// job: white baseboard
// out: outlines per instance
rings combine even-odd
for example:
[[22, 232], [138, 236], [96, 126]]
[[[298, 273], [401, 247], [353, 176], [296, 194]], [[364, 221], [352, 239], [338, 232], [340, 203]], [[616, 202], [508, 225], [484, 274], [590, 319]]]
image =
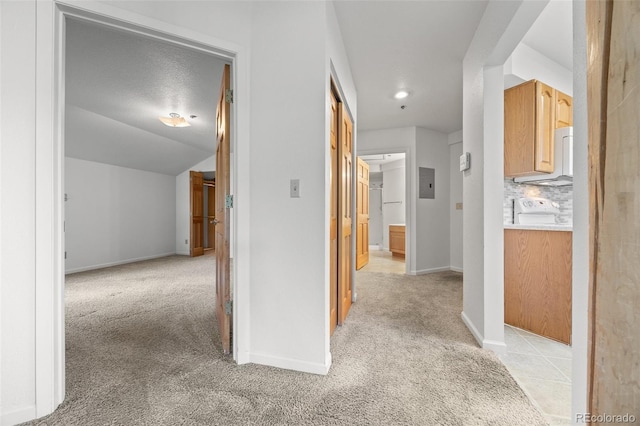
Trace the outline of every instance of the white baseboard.
[[410, 271], [409, 275], [422, 275], [440, 272], [449, 271], [450, 271], [450, 267], [448, 266], [446, 267], [442, 267], [426, 269], [414, 271]]
[[507, 351], [507, 347], [505, 343], [505, 342], [494, 341], [492, 340], [488, 340], [484, 339], [482, 347], [485, 349], [489, 349], [498, 354], [505, 354]]
[[36, 413], [36, 409], [35, 405], [16, 410], [6, 413], [0, 413], [0, 425], [4, 426], [8, 426], [15, 425], [29, 421], [37, 418]]
[[327, 375], [331, 364], [331, 357], [328, 358], [327, 363], [323, 364], [279, 357], [268, 355], [251, 353], [250, 356], [250, 362], [258, 364], [296, 371], [321, 375]]
[[176, 253], [174, 254], [181, 255], [190, 256], [190, 251], [188, 250], [184, 251], [176, 251]]
[[454, 266], [450, 266], [450, 269], [451, 271], [463, 273], [463, 268], [461, 267]]
[[470, 331], [476, 340], [480, 347], [483, 347], [483, 342], [484, 338], [483, 337], [480, 333], [475, 326], [467, 316], [464, 310], [461, 314], [462, 319], [464, 323]]
[[168, 253], [160, 254], [136, 258], [128, 259], [119, 261], [111, 262], [100, 264], [77, 268], [69, 269], [65, 269], [65, 274], [88, 271], [98, 269], [131, 263], [160, 258], [169, 256], [177, 254], [175, 252]]

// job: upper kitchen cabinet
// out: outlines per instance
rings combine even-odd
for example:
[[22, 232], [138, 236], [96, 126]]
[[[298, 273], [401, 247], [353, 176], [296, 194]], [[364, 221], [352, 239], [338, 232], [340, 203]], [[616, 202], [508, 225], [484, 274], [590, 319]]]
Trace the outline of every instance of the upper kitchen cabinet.
[[505, 176], [514, 177], [550, 173], [554, 171], [554, 132], [556, 128], [572, 125], [572, 98], [537, 80], [532, 80], [506, 90], [504, 94], [504, 162]]
[[572, 116], [572, 108], [573, 104], [572, 97], [561, 92], [556, 89], [556, 128], [568, 127], [573, 125]]

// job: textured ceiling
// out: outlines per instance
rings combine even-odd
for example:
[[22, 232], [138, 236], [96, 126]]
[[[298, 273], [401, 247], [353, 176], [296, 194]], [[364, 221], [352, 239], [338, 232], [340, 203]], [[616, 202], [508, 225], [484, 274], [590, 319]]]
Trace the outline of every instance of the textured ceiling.
[[[67, 156], [172, 175], [176, 175], [215, 153], [215, 113], [224, 62], [214, 56], [154, 39], [91, 23], [69, 19], [67, 23], [66, 62], [66, 128], [65, 147]], [[184, 116], [196, 115], [189, 128], [170, 128], [160, 122], [157, 116], [165, 116], [174, 111]]]

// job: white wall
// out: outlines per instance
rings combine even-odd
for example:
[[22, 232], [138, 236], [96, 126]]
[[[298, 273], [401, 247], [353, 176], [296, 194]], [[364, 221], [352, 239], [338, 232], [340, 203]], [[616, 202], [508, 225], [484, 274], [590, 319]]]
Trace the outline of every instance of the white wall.
[[[358, 155], [405, 152], [406, 175], [406, 232], [408, 253], [406, 258], [408, 274], [418, 274], [450, 269], [449, 250], [449, 175], [449, 164], [450, 160], [447, 135], [422, 128], [409, 127], [405, 128], [362, 131], [358, 135]], [[418, 167], [434, 168], [436, 172], [436, 198], [432, 200], [418, 199]]]
[[416, 201], [416, 225], [415, 229], [416, 243], [416, 273], [421, 274], [451, 269], [449, 256], [450, 240], [449, 230], [450, 224], [449, 202], [450, 196], [450, 159], [447, 135], [434, 131], [418, 127], [416, 131], [416, 165], [412, 172], [417, 183], [418, 175], [418, 168], [422, 167], [435, 169], [435, 199], [418, 199], [418, 185], [414, 186], [413, 196]]
[[[252, 26], [251, 130], [254, 140], [250, 154], [251, 166], [251, 274], [252, 278], [251, 293], [251, 360], [265, 364], [326, 374], [331, 362], [328, 328], [329, 296], [328, 203], [329, 188], [328, 171], [328, 99], [330, 50], [327, 45], [328, 15], [325, 3], [316, 2], [254, 3]], [[290, 179], [300, 179], [300, 198], [289, 198]], [[343, 88], [349, 78], [338, 75]], [[353, 112], [356, 104], [347, 97], [350, 106]], [[355, 87], [345, 91], [355, 93]], [[283, 87], [288, 89], [283, 97]]]
[[[369, 246], [376, 246], [381, 249], [383, 246], [383, 215], [382, 194], [383, 178], [382, 173], [379, 172], [374, 174], [370, 173], [369, 208]], [[371, 167], [371, 171], [375, 167]]]
[[66, 274], [174, 254], [176, 179], [172, 176], [104, 164], [67, 157], [65, 161], [65, 192], [68, 198], [65, 204], [65, 250], [67, 254], [65, 265]]
[[505, 78], [514, 83], [528, 81], [532, 79], [536, 79], [570, 96], [573, 94], [573, 73], [567, 69], [543, 55], [537, 51], [520, 42], [504, 66]]
[[463, 227], [465, 235], [463, 253], [465, 271], [463, 285], [463, 320], [481, 346], [500, 352], [504, 351], [503, 320], [499, 315], [503, 310], [503, 273], [499, 270], [503, 265], [502, 238], [495, 238], [503, 235], [501, 206], [503, 193], [503, 179], [498, 179], [502, 174], [503, 117], [500, 100], [503, 96], [504, 80], [502, 67], [539, 14], [546, 5], [547, 1], [533, 2], [516, 0], [509, 2], [489, 2], [463, 61], [463, 151], [471, 153], [471, 168], [463, 173]]
[[35, 364], [35, 280], [36, 268], [35, 223], [36, 219], [35, 176], [36, 137], [33, 117], [36, 106], [35, 75], [35, 2], [4, 2], [0, 3], [0, 89], [0, 218], [0, 282], [1, 286], [0, 313], [0, 424], [16, 423], [35, 416], [36, 379]]
[[182, 255], [190, 255], [190, 171], [215, 171], [216, 167], [216, 157], [213, 155], [175, 177], [175, 216], [176, 220], [175, 225], [175, 253]]
[[382, 244], [384, 250], [389, 250], [389, 224], [405, 224], [406, 218], [406, 186], [405, 182], [406, 176], [405, 159], [390, 162], [382, 165], [383, 177], [382, 206]]
[[574, 68], [573, 111], [574, 143], [573, 226], [572, 305], [572, 418], [576, 419], [576, 414], [587, 412], [588, 343], [589, 303], [589, 267], [590, 263], [589, 252], [589, 188], [588, 147], [587, 82], [586, 8], [584, 0], [573, 2], [574, 54]]
[[462, 131], [449, 134], [450, 172], [450, 198], [449, 203], [450, 209], [450, 261], [451, 269], [459, 272], [463, 272], [463, 218], [462, 209], [456, 210], [456, 203], [462, 203], [463, 195], [462, 172], [459, 171], [459, 157], [463, 154], [462, 139]]

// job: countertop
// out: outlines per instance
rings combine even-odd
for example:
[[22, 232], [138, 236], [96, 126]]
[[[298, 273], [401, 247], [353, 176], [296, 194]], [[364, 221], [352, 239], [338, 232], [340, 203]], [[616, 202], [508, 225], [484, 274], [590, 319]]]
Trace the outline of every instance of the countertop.
[[565, 231], [572, 232], [572, 224], [537, 224], [533, 225], [529, 224], [504, 224], [504, 229], [510, 229], [531, 230], [554, 231]]

